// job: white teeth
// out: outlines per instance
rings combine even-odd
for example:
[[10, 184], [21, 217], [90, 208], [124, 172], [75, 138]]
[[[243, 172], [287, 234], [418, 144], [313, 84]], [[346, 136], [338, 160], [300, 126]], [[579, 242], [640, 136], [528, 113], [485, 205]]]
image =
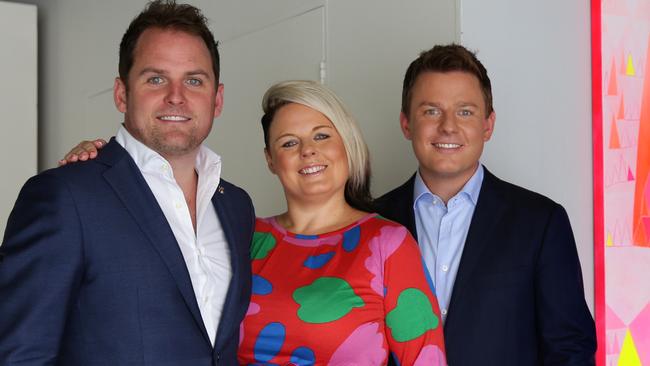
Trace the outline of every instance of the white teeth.
[[448, 143], [435, 143], [434, 146], [438, 148], [449, 149], [458, 148], [462, 146], [460, 144]]
[[189, 120], [189, 118], [182, 116], [172, 115], [168, 115], [170, 116], [160, 116], [159, 119], [167, 121], [182, 121]]
[[319, 166], [314, 166], [302, 169], [298, 172], [301, 174], [313, 174], [321, 171], [325, 169], [327, 167], [323, 165], [317, 165]]

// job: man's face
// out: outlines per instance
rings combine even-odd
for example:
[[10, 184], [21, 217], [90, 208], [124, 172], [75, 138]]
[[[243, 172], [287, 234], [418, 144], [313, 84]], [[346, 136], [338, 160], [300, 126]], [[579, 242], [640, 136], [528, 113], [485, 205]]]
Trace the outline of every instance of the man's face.
[[221, 113], [223, 101], [223, 84], [217, 86], [208, 49], [201, 38], [181, 31], [156, 28], [149, 28], [140, 35], [135, 48], [133, 65], [128, 75], [128, 89], [122, 80], [117, 77], [114, 87], [114, 99], [118, 110], [124, 114], [124, 126], [137, 139], [166, 158], [172, 158], [195, 153], [201, 143], [210, 132], [213, 120]]
[[445, 179], [464, 183], [472, 176], [478, 166], [478, 162], [483, 150], [484, 143], [489, 140], [493, 131], [495, 119], [494, 111], [487, 117], [485, 103], [478, 79], [470, 73], [453, 71], [455, 72], [426, 72], [419, 75], [413, 87], [408, 118], [403, 112], [400, 116], [400, 124], [405, 137], [412, 141], [412, 146], [420, 167], [420, 172], [426, 181]]

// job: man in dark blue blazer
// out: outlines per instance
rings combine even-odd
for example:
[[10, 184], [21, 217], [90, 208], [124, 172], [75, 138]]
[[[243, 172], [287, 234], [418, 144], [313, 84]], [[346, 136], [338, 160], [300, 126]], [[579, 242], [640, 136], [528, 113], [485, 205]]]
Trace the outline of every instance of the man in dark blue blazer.
[[216, 44], [198, 8], [159, 0], [150, 4], [131, 24], [120, 44], [120, 76], [115, 80], [114, 95], [117, 108], [124, 113], [124, 125], [95, 160], [48, 170], [30, 179], [23, 187], [7, 224], [0, 263], [0, 365], [11, 365], [236, 365], [240, 323], [248, 307], [251, 283], [249, 248], [254, 226], [254, 211], [247, 193], [220, 178], [221, 158], [202, 145], [223, 105], [223, 85], [219, 83], [219, 62]]
[[473, 53], [458, 45], [446, 45], [426, 51], [408, 67], [404, 81], [400, 124], [405, 137], [411, 141], [420, 169], [405, 183], [376, 201], [378, 213], [405, 225], [418, 240], [441, 305], [448, 363], [453, 366], [496, 365], [593, 365], [596, 346], [594, 322], [585, 302], [580, 266], [575, 242], [566, 212], [560, 205], [543, 196], [500, 180], [479, 163], [484, 143], [490, 139], [495, 123], [490, 82], [485, 69]]

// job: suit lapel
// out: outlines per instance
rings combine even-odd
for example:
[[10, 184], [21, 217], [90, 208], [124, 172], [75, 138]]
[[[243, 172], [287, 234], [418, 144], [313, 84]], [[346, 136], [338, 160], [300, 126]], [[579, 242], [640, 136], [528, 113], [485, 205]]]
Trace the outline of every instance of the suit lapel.
[[[481, 255], [486, 248], [492, 231], [501, 219], [506, 208], [499, 189], [498, 188], [499, 180], [486, 169], [478, 201], [473, 215], [463, 251], [459, 267], [453, 288], [449, 308], [450, 319], [454, 314], [453, 310], [455, 304], [461, 302], [465, 292], [467, 291], [467, 284], [480, 260]], [[449, 317], [445, 324], [445, 329], [450, 322]]]
[[417, 231], [415, 221], [415, 215], [413, 205], [414, 186], [415, 178], [415, 174], [403, 185], [404, 189], [401, 194], [401, 199], [398, 200], [398, 204], [399, 214], [405, 218], [405, 225], [417, 242]]
[[233, 318], [235, 318], [240, 306], [238, 300], [241, 296], [242, 286], [240, 282], [242, 276], [251, 274], [243, 274], [242, 261], [249, 261], [250, 259], [244, 249], [247, 243], [241, 243], [243, 239], [241, 233], [246, 226], [241, 223], [229, 191], [222, 186], [220, 184], [212, 199], [213, 204], [225, 235], [230, 252], [230, 257], [232, 272], [232, 276], [227, 293], [223, 308], [222, 314], [217, 331], [215, 342], [214, 352], [218, 352], [222, 349], [224, 344], [233, 334], [234, 329], [240, 324], [233, 324]]
[[414, 175], [403, 184], [380, 198], [375, 202], [377, 211], [387, 218], [398, 222], [407, 228], [411, 233], [413, 237], [417, 240], [417, 232], [415, 222], [415, 217], [413, 207], [413, 198], [415, 175]]
[[154, 196], [136, 165], [125, 150], [116, 141], [113, 140], [104, 148], [98, 158], [112, 166], [104, 173], [104, 177], [120, 199], [149, 241], [158, 253], [168, 268], [197, 324], [202, 331], [206, 341], [210, 341], [202, 319], [185, 262], [177, 242], [167, 221]]

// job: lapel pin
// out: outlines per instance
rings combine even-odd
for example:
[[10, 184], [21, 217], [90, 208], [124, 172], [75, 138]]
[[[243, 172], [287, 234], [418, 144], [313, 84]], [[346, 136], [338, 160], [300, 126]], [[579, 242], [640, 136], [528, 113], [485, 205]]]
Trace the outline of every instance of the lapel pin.
[[217, 190], [220, 194], [224, 194], [224, 188], [222, 186], [218, 186]]

